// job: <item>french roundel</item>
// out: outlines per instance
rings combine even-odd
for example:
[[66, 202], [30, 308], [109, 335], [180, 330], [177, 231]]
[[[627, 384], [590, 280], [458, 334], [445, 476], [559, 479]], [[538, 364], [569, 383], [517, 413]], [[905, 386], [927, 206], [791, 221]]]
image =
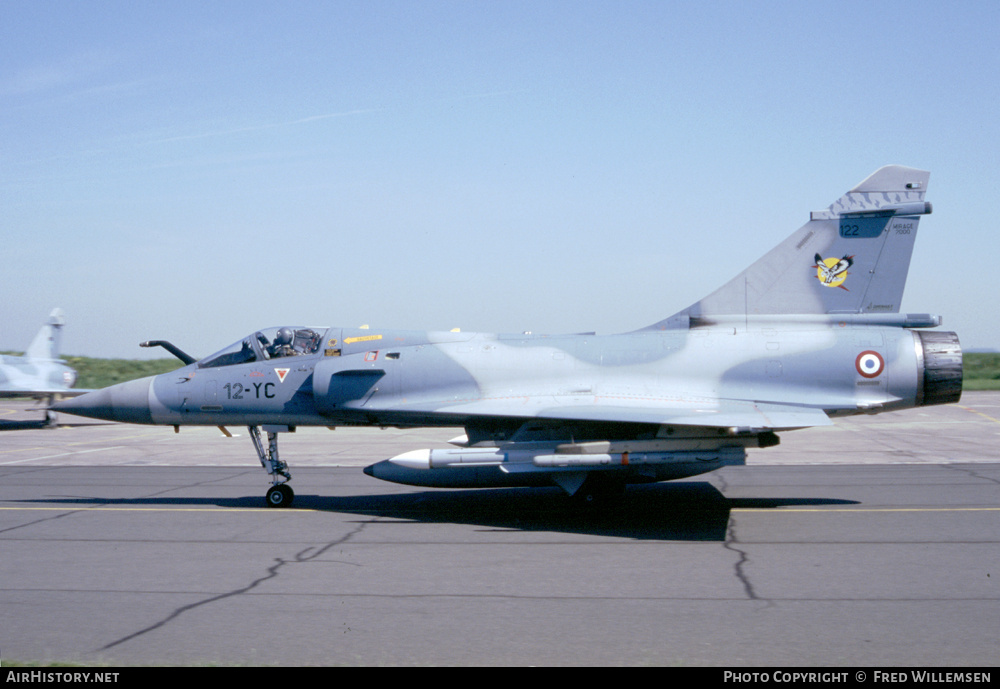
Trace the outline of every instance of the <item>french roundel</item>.
[[874, 351], [868, 350], [859, 354], [856, 360], [856, 368], [859, 374], [866, 378], [874, 378], [881, 374], [884, 369], [885, 364], [884, 360], [880, 354]]

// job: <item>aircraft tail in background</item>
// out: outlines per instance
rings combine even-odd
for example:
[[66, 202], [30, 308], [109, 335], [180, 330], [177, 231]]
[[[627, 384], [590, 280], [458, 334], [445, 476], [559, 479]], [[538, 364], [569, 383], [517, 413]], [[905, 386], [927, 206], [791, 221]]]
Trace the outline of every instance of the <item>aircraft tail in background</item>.
[[59, 360], [59, 355], [62, 331], [65, 321], [62, 310], [56, 307], [51, 313], [49, 318], [36, 335], [24, 355], [27, 359], [40, 361]]

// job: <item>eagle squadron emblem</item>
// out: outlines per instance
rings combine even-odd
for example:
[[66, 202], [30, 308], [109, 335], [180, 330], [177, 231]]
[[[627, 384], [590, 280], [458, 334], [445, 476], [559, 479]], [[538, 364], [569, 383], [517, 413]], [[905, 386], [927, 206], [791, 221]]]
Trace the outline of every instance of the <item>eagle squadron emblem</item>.
[[848, 274], [848, 269], [853, 263], [853, 256], [844, 256], [842, 259], [832, 258], [823, 259], [818, 252], [815, 256], [815, 265], [812, 267], [817, 269], [817, 278], [825, 287], [839, 287], [846, 291], [850, 291], [843, 286]]

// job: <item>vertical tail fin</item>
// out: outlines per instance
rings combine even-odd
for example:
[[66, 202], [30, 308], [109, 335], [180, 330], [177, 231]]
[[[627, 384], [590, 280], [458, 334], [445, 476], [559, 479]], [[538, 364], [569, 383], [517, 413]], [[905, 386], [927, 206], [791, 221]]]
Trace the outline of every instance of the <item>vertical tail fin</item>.
[[931, 212], [931, 205], [923, 201], [930, 173], [901, 166], [887, 166], [878, 170], [824, 210], [813, 212], [809, 222], [723, 287], [674, 316], [651, 326], [654, 330], [669, 327], [672, 321], [688, 317], [764, 314], [898, 313], [920, 216]]
[[65, 323], [62, 310], [56, 307], [51, 313], [47, 322], [39, 331], [31, 343], [25, 354], [26, 358], [37, 360], [58, 360], [61, 338], [61, 329]]

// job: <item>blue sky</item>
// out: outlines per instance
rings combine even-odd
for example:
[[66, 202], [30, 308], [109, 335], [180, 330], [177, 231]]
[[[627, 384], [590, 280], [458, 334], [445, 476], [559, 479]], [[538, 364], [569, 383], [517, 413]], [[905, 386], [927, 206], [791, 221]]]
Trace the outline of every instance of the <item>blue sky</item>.
[[162, 337], [201, 357], [260, 327], [282, 324], [547, 332], [632, 330], [662, 319], [714, 290], [880, 166], [893, 163], [931, 170], [933, 212], [921, 225], [902, 310], [942, 314], [967, 348], [1000, 347], [995, 212], [999, 200], [1000, 2], [514, 2], [81, 2], [4, 0], [0, 33], [0, 235], [3, 251], [0, 349], [23, 350], [55, 305], [67, 312], [64, 353], [145, 358], [137, 342]]

